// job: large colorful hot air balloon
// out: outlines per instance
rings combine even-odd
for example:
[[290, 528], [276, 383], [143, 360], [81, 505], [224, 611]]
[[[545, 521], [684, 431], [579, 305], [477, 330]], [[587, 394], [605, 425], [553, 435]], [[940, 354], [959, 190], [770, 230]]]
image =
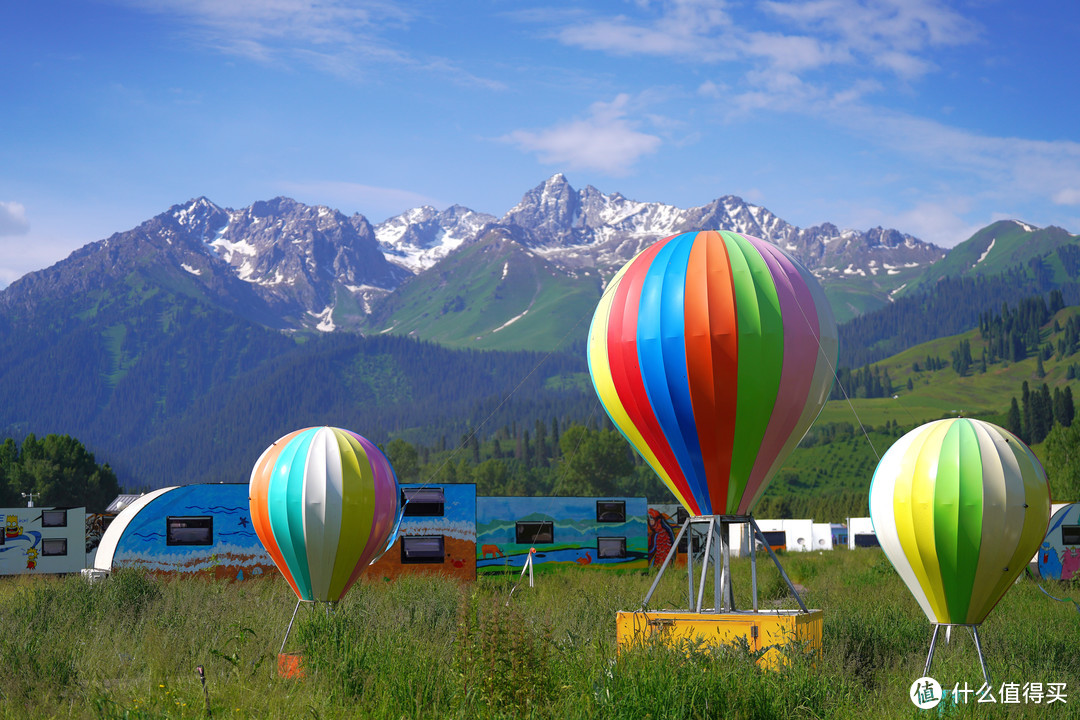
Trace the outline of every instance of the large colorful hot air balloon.
[[926, 423], [901, 437], [882, 457], [873, 476], [869, 501], [871, 518], [880, 545], [930, 621], [937, 624], [979, 625], [1039, 549], [1047, 530], [1050, 513], [1049, 488], [1044, 470], [1029, 448], [1011, 433], [993, 424], [975, 419], [955, 418]]
[[400, 491], [392, 467], [383, 453], [370, 441], [350, 431], [329, 427], [301, 429], [281, 438], [264, 451], [254, 467], [248, 490], [253, 529], [301, 601], [335, 602], [344, 595], [366, 566], [384, 550], [398, 520]]
[[657, 242], [634, 257], [613, 277], [597, 307], [587, 343], [590, 372], [599, 398], [614, 423], [692, 515], [747, 515], [753, 510], [773, 475], [816, 418], [832, 387], [837, 349], [836, 325], [822, 289], [808, 270], [774, 244], [735, 232], [687, 232]]

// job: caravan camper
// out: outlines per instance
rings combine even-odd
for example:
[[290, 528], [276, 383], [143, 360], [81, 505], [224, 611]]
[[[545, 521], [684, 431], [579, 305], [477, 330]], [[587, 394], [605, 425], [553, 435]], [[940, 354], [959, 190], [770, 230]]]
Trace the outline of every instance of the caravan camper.
[[25, 507], [21, 508], [0, 508], [0, 513], [5, 521], [4, 530], [0, 538], [0, 575], [29, 574], [55, 574], [78, 573], [86, 566], [85, 530], [86, 516], [85, 507], [70, 508], [52, 507]]

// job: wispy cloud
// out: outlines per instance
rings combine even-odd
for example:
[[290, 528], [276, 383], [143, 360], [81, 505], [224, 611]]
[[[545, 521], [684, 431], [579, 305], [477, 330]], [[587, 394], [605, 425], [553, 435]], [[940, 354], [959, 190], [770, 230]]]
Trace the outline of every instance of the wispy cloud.
[[284, 48], [315, 46], [320, 47], [343, 46], [366, 52], [382, 52], [376, 39], [378, 31], [386, 27], [406, 25], [413, 18], [405, 6], [383, 1], [317, 0], [121, 0], [130, 6], [179, 18], [198, 30], [205, 41], [222, 49], [259, 60], [266, 60]]
[[446, 208], [450, 203], [418, 193], [402, 189], [374, 186], [350, 182], [328, 181], [316, 181], [312, 182], [285, 182], [280, 184], [281, 190], [291, 196], [306, 202], [315, 202], [339, 208], [355, 209], [373, 222], [378, 222], [386, 218], [416, 207], [427, 205], [439, 208]]
[[522, 15], [518, 18], [552, 24], [550, 35], [567, 45], [619, 55], [650, 55], [671, 57], [702, 65], [733, 61], [760, 63], [786, 71], [804, 71], [831, 65], [876, 68], [908, 80], [920, 76], [935, 67], [927, 52], [935, 47], [968, 43], [979, 37], [978, 26], [940, 0], [774, 0], [758, 6], [781, 27], [767, 31], [744, 19], [750, 13], [745, 6], [731, 6], [724, 0], [663, 0], [658, 3], [638, 3], [637, 13], [566, 19], [558, 15]]
[[781, 1], [764, 2], [763, 7], [775, 16], [790, 22], [802, 30], [830, 40], [846, 50], [903, 77], [915, 77], [931, 70], [934, 64], [922, 55], [928, 48], [965, 44], [978, 38], [979, 26], [940, 0], [839, 0]]
[[876, 207], [861, 208], [847, 218], [851, 226], [864, 228], [875, 226], [898, 228], [923, 240], [945, 247], [955, 245], [973, 235], [986, 222], [972, 223], [965, 216], [972, 208], [971, 198], [960, 196], [951, 196], [918, 202], [908, 209], [897, 212]]
[[611, 102], [597, 102], [590, 107], [588, 117], [561, 123], [543, 130], [515, 130], [499, 139], [510, 143], [527, 152], [536, 154], [540, 162], [575, 169], [597, 170], [616, 176], [625, 175], [642, 156], [655, 152], [661, 144], [661, 138], [635, 129], [636, 122], [628, 116], [632, 98], [627, 94], [620, 94]]
[[0, 201], [0, 236], [26, 235], [30, 229], [30, 224], [27, 218], [25, 208], [21, 203], [12, 201]]
[[[731, 51], [721, 47], [714, 47], [703, 43], [731, 25], [723, 0], [676, 0], [672, 2], [661, 2], [656, 10], [646, 3], [640, 4], [645, 17], [633, 18], [622, 15], [586, 19], [573, 18], [571, 22], [554, 30], [553, 35], [565, 44], [623, 55], [643, 54], [682, 57], [697, 57], [710, 60], [732, 57]], [[540, 20], [546, 20], [547, 16], [536, 16]]]
[[322, 72], [348, 79], [362, 77], [374, 64], [389, 63], [439, 75], [456, 84], [498, 90], [505, 89], [502, 83], [472, 74], [445, 58], [425, 56], [388, 40], [389, 33], [405, 31], [418, 19], [412, 4], [390, 0], [115, 0], [138, 9], [169, 16], [178, 20], [184, 33], [195, 42], [223, 53], [270, 65], [301, 63]]

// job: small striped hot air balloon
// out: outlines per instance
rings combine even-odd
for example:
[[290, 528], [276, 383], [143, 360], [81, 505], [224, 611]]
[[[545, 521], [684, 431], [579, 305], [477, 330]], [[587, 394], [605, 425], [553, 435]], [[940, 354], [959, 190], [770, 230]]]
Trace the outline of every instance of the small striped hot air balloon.
[[816, 418], [831, 389], [837, 349], [837, 331], [829, 304], [815, 278], [798, 262], [772, 243], [734, 232], [703, 231], [679, 234], [653, 244], [627, 263], [609, 283], [594, 314], [588, 342], [589, 369], [599, 398], [615, 425], [692, 515], [748, 515], [759, 501], [769, 481]]
[[1011, 433], [991, 423], [973, 419], [955, 418], [926, 423], [901, 437], [882, 457], [873, 476], [869, 501], [871, 518], [881, 547], [931, 622], [941, 625], [978, 625], [983, 621], [1038, 550], [1046, 533], [1050, 515], [1050, 496], [1045, 471], [1030, 449]]
[[348, 590], [366, 566], [385, 549], [398, 519], [400, 491], [392, 467], [383, 453], [370, 441], [349, 431], [331, 427], [318, 427], [295, 431], [283, 437], [266, 449], [253, 468], [249, 488], [249, 501], [253, 527], [270, 555], [301, 601], [337, 602]]

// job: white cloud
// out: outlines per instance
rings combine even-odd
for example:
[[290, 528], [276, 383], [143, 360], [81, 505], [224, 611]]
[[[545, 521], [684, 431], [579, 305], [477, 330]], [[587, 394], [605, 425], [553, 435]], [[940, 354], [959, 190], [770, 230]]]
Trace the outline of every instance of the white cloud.
[[19, 202], [10, 202], [0, 201], [0, 236], [11, 235], [23, 235], [29, 232], [30, 225], [25, 212], [25, 207]]
[[516, 130], [499, 139], [512, 144], [527, 152], [534, 153], [542, 163], [576, 169], [596, 170], [617, 176], [625, 175], [642, 156], [655, 152], [662, 142], [660, 137], [641, 132], [634, 128], [635, 123], [626, 117], [631, 96], [621, 93], [610, 103], [598, 102], [591, 105], [589, 117], [560, 124], [544, 130]]
[[951, 8], [943, 0], [814, 0], [798, 2], [776, 0], [764, 3], [763, 7], [777, 17], [793, 23], [805, 31], [813, 31], [873, 63], [904, 77], [916, 77], [931, 69], [934, 65], [920, 55], [932, 47], [963, 44], [973, 41], [980, 32], [976, 24]]
[[303, 63], [321, 72], [352, 80], [362, 76], [375, 63], [389, 63], [443, 76], [455, 84], [498, 90], [504, 89], [503, 83], [471, 74], [446, 58], [424, 56], [411, 49], [403, 48], [387, 39], [388, 33], [408, 28], [417, 17], [414, 5], [394, 0], [117, 0], [135, 8], [176, 18], [182, 32], [196, 42], [220, 52], [267, 64]]
[[1054, 203], [1061, 205], [1080, 205], [1080, 188], [1074, 187], [1068, 187], [1060, 190], [1053, 195], [1052, 199]]
[[944, 247], [952, 247], [968, 238], [987, 223], [972, 223], [964, 217], [973, 208], [970, 199], [962, 197], [951, 197], [930, 201], [923, 201], [904, 211], [896, 212], [873, 209], [861, 210], [848, 220], [851, 227], [879, 226], [897, 228], [922, 240]]
[[776, 33], [752, 32], [739, 39], [739, 46], [746, 56], [767, 59], [773, 68], [790, 71], [802, 71], [833, 64], [843, 64], [851, 62], [853, 58], [849, 49], [831, 44], [809, 36], [785, 35]]
[[447, 207], [450, 203], [410, 191], [393, 188], [381, 187], [349, 182], [326, 181], [314, 182], [285, 182], [280, 185], [283, 192], [301, 201], [322, 204], [344, 209], [344, 212], [359, 212], [372, 222], [377, 222], [410, 209], [426, 205], [441, 208]]
[[707, 42], [709, 38], [731, 24], [723, 0], [676, 0], [659, 3], [659, 11], [641, 19], [632, 19], [622, 15], [585, 21], [577, 18], [554, 33], [557, 38], [568, 45], [626, 55], [639, 54], [694, 57], [712, 60], [733, 56], [731, 50]]
[[411, 21], [411, 13], [403, 7], [389, 1], [309, 0], [127, 0], [127, 4], [137, 8], [175, 16], [184, 19], [203, 32], [207, 39], [225, 49], [257, 59], [263, 59], [272, 52], [276, 44], [324, 46], [369, 43], [375, 30], [388, 26], [401, 26]]
[[936, 67], [926, 56], [933, 47], [970, 43], [978, 37], [980, 27], [940, 0], [774, 0], [760, 5], [769, 15], [797, 32], [766, 31], [742, 21], [749, 13], [743, 6], [730, 13], [725, 0], [671, 0], [658, 3], [639, 3], [639, 12], [635, 16], [622, 15], [586, 18], [542, 14], [532, 19], [557, 25], [552, 35], [566, 45], [621, 55], [651, 55], [673, 57], [691, 62], [762, 61], [777, 69], [799, 72], [832, 65], [858, 65], [866, 69], [876, 67], [905, 79], [919, 77]]

